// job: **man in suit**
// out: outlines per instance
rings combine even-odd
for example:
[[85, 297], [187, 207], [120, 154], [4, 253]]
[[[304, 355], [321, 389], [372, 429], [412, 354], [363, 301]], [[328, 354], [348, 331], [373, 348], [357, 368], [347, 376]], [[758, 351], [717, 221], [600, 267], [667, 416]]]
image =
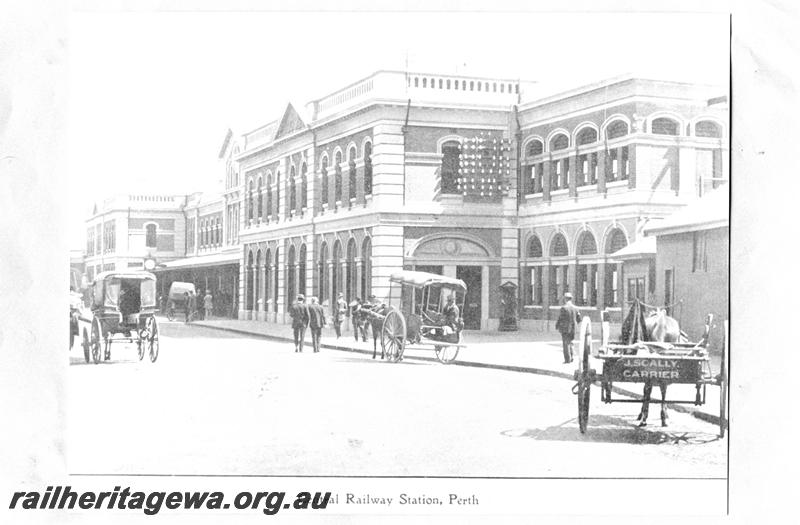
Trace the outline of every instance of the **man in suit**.
[[459, 326], [460, 312], [458, 307], [455, 302], [455, 295], [450, 295], [447, 300], [442, 312], [445, 318], [445, 324], [451, 328], [455, 332], [459, 331]]
[[309, 306], [308, 307], [309, 327], [311, 331], [313, 351], [315, 352], [319, 352], [322, 329], [326, 324], [324, 310], [318, 302], [317, 297], [311, 297]]
[[562, 346], [564, 358], [564, 363], [571, 363], [573, 358], [571, 345], [575, 335], [576, 324], [581, 321], [581, 315], [578, 309], [572, 302], [573, 296], [570, 292], [564, 294], [564, 304], [560, 310], [558, 319], [556, 323], [556, 329], [561, 333], [562, 339]]
[[305, 330], [309, 323], [309, 314], [307, 305], [305, 303], [304, 295], [299, 294], [290, 308], [289, 313], [292, 319], [292, 324], [295, 348], [295, 352], [302, 352], [304, 342]]
[[343, 293], [339, 293], [335, 304], [333, 308], [333, 321], [337, 339], [341, 336], [341, 325], [348, 310], [348, 306], [343, 297]]

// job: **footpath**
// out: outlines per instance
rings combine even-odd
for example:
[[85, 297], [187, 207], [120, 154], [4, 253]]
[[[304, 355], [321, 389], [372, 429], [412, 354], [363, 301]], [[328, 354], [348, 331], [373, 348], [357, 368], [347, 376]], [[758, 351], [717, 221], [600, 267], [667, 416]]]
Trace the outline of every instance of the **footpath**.
[[[521, 330], [514, 332], [488, 332], [464, 331], [463, 342], [467, 346], [460, 349], [457, 359], [448, 366], [469, 366], [543, 375], [566, 379], [573, 383], [565, 385], [565, 392], [569, 392], [574, 382], [575, 362], [564, 365], [560, 336], [557, 331], [544, 331], [538, 332]], [[292, 342], [293, 338], [291, 326], [266, 322], [225, 319], [194, 321], [194, 325], [241, 334], [275, 340]], [[325, 327], [321, 341], [321, 348], [367, 354], [371, 359], [373, 351], [372, 335], [368, 332], [368, 342], [355, 341], [352, 331], [343, 332], [341, 337], [337, 338], [332, 327]], [[719, 425], [719, 387], [710, 384], [706, 388], [706, 404], [699, 406], [688, 404], [668, 404], [670, 409], [689, 414], [715, 425]], [[670, 385], [666, 398], [693, 402], [696, 391], [694, 385]], [[641, 399], [643, 385], [639, 383], [614, 383], [614, 394]], [[432, 348], [420, 349], [405, 349], [404, 359], [428, 361], [438, 361]], [[718, 373], [720, 365], [720, 356], [711, 354], [711, 369], [714, 374]], [[650, 409], [650, 425], [659, 424], [657, 404]], [[660, 399], [660, 390], [654, 386], [651, 398], [654, 402]], [[306, 331], [306, 349], [311, 349], [310, 333]], [[377, 344], [377, 359], [380, 359], [380, 340]], [[593, 402], [600, 402], [598, 397]], [[577, 397], [575, 404], [577, 413]]]

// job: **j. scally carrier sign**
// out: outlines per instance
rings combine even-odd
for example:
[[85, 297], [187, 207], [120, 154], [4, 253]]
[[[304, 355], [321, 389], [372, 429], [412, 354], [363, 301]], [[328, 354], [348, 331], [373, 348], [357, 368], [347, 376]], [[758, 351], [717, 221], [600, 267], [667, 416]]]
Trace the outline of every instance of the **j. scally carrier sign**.
[[661, 380], [673, 383], [695, 383], [701, 379], [701, 359], [666, 357], [637, 357], [624, 357], [614, 360], [605, 360], [603, 375], [616, 382], [640, 382], [644, 380]]

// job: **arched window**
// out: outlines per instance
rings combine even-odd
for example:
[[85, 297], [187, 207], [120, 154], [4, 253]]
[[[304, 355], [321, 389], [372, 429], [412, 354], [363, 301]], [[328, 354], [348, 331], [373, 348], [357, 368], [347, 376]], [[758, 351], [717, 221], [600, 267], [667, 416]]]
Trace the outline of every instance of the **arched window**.
[[151, 248], [157, 248], [157, 224], [151, 223], [146, 225], [146, 247]]
[[273, 303], [275, 306], [275, 310], [277, 310], [279, 303], [279, 276], [280, 272], [279, 257], [279, 248], [275, 247], [274, 262], [275, 270], [273, 273], [273, 281], [272, 285], [273, 299]]
[[458, 177], [460, 152], [461, 147], [458, 141], [447, 141], [442, 146], [442, 163], [440, 172], [441, 184], [441, 194], [459, 194], [457, 181]]
[[695, 136], [699, 137], [714, 138], [721, 138], [721, 131], [719, 126], [715, 122], [711, 121], [699, 121], [695, 126]]
[[341, 202], [342, 198], [342, 186], [343, 182], [342, 177], [342, 171], [341, 167], [342, 161], [342, 153], [337, 151], [335, 158], [335, 186], [334, 190], [335, 194], [335, 202]]
[[296, 171], [294, 166], [291, 166], [290, 170], [289, 181], [289, 205], [288, 207], [290, 211], [296, 211], [297, 207], [296, 204], [297, 194]]
[[530, 157], [542, 154], [543, 152], [543, 145], [542, 141], [536, 139], [527, 144], [526, 156]]
[[327, 285], [328, 281], [327, 276], [327, 243], [323, 241], [321, 244], [318, 259], [318, 282], [319, 286], [318, 293], [319, 301], [322, 302], [327, 299]]
[[263, 203], [262, 186], [262, 180], [260, 175], [257, 180], [256, 188], [257, 196], [257, 217], [259, 221], [262, 219], [262, 207]]
[[332, 291], [331, 303], [335, 303], [339, 293], [344, 291], [341, 288], [341, 268], [342, 250], [340, 241], [337, 240], [334, 245], [332, 255], [332, 273], [331, 277]]
[[533, 235], [529, 240], [526, 253], [528, 258], [541, 258], [543, 255], [543, 251], [541, 242], [538, 236]]
[[328, 160], [327, 156], [322, 158], [321, 173], [321, 192], [322, 190], [321, 200], [322, 204], [328, 204], [329, 200], [329, 188], [328, 169], [327, 171], [328, 164]]
[[252, 178], [248, 183], [247, 198], [248, 216], [248, 220], [252, 222], [254, 214], [253, 207], [253, 183]]
[[663, 117], [652, 120], [651, 131], [654, 134], [678, 136], [679, 132], [678, 122], [672, 119]]
[[597, 132], [592, 128], [588, 127], [583, 129], [578, 133], [577, 138], [577, 145], [584, 145], [593, 143], [597, 142]]
[[295, 249], [294, 245], [290, 245], [287, 255], [286, 272], [286, 292], [285, 299], [287, 307], [292, 304], [296, 297], [295, 266]]
[[306, 245], [302, 244], [299, 251], [298, 264], [298, 293], [305, 295], [306, 293], [306, 260], [307, 256]]
[[606, 244], [606, 254], [612, 254], [623, 248], [627, 245], [627, 240], [625, 235], [621, 229], [615, 228], [609, 235]]
[[276, 218], [280, 216], [280, 195], [281, 175], [279, 171], [275, 174], [275, 195], [274, 202], [275, 214]]
[[371, 142], [366, 142], [364, 146], [364, 195], [372, 195], [372, 186], [373, 180], [371, 152], [372, 152], [372, 146]]
[[560, 257], [569, 255], [569, 250], [567, 242], [563, 234], [557, 233], [553, 239], [551, 245], [550, 255], [553, 257]]
[[346, 259], [345, 293], [345, 297], [348, 304], [356, 298], [356, 264], [355, 260], [356, 254], [356, 244], [354, 238], [350, 238], [347, 246]]
[[606, 128], [606, 136], [609, 140], [618, 138], [624, 136], [628, 134], [628, 125], [625, 121], [621, 120], [613, 120]]
[[349, 198], [355, 198], [357, 193], [356, 188], [357, 183], [356, 180], [356, 164], [355, 160], [356, 156], [356, 151], [355, 147], [351, 147], [348, 154], [349, 180]]
[[372, 245], [370, 237], [366, 237], [362, 244], [362, 251], [361, 255], [362, 261], [361, 288], [361, 294], [362, 298], [367, 299], [371, 294], [372, 266]]
[[585, 231], [581, 233], [578, 241], [577, 250], [577, 255], [592, 255], [597, 253], [597, 247], [595, 239], [591, 232]]
[[301, 167], [300, 194], [300, 206], [302, 210], [307, 208], [307, 194], [308, 190], [307, 181], [307, 165], [304, 161]]
[[273, 215], [273, 208], [272, 185], [273, 181], [271, 172], [270, 173], [267, 178], [266, 185], [267, 200], [266, 207], [267, 205], [266, 212], [268, 219]]
[[569, 147], [569, 138], [564, 134], [558, 134], [552, 138], [550, 142], [550, 151], [557, 151], [565, 149]]
[[253, 265], [253, 254], [251, 250], [248, 255], [246, 272], [245, 309], [248, 310], [253, 310], [253, 276], [254, 272]]

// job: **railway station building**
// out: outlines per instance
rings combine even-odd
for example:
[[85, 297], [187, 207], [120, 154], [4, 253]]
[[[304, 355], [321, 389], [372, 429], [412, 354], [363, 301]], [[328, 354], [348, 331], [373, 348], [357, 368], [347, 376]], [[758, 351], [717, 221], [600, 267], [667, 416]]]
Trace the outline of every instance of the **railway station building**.
[[[523, 327], [542, 327], [557, 316], [561, 296], [570, 290], [582, 311], [596, 319], [604, 308], [620, 319], [625, 293], [621, 251], [639, 241], [647, 224], [669, 216], [728, 179], [728, 111], [722, 87], [624, 77], [566, 90], [520, 80], [387, 71], [380, 71], [300, 107], [288, 103], [275, 120], [238, 136], [228, 131], [219, 153], [220, 173], [225, 178], [219, 193], [185, 198], [183, 208], [190, 210], [179, 233], [185, 252], [165, 263], [164, 271], [175, 272], [201, 267], [225, 269], [224, 286], [232, 287], [236, 318], [282, 323], [289, 322], [287, 309], [298, 293], [317, 296], [330, 310], [340, 292], [349, 301], [375, 294], [380, 300], [399, 301], [401, 290], [389, 286], [389, 275], [400, 269], [423, 270], [465, 280], [468, 290], [463, 316], [468, 329], [495, 330], [510, 303], [501, 288], [513, 290], [513, 309]], [[198, 232], [212, 231], [212, 245], [203, 244]]]

